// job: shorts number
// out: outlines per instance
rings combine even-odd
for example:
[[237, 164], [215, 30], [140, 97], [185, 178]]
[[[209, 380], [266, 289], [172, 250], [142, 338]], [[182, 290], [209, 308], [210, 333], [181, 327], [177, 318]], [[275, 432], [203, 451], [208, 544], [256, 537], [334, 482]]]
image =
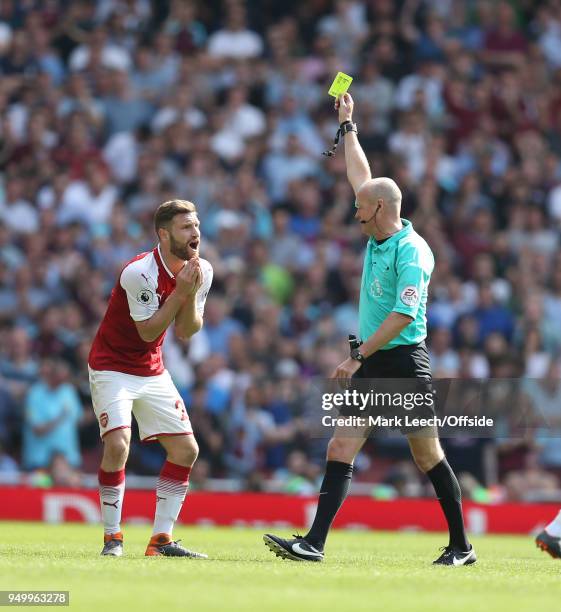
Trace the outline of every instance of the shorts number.
[[178, 399], [175, 403], [175, 407], [180, 413], [180, 420], [184, 422], [187, 418], [187, 413], [184, 404], [182, 400]]

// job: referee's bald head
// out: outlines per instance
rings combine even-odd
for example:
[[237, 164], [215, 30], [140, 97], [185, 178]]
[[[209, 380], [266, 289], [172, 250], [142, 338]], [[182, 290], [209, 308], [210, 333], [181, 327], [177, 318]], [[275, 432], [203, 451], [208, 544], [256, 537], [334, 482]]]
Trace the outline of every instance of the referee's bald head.
[[401, 209], [402, 194], [398, 186], [393, 179], [386, 177], [380, 177], [368, 180], [358, 189], [357, 197], [362, 202], [370, 206], [374, 206], [383, 200], [387, 215], [399, 217]]

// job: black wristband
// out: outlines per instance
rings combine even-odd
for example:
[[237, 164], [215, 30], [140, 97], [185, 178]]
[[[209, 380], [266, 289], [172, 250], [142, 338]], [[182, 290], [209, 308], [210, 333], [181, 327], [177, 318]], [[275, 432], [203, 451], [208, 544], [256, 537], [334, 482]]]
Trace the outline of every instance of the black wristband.
[[347, 124], [351, 123], [351, 121], [350, 120], [346, 120], [341, 123], [340, 122], [340, 127], [342, 127]]

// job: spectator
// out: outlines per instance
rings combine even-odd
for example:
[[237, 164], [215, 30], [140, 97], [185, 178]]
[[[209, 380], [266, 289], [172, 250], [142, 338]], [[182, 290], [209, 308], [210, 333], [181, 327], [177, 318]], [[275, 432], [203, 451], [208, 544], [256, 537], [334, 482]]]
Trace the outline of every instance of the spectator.
[[81, 462], [77, 428], [82, 409], [74, 386], [68, 382], [69, 372], [68, 366], [60, 361], [44, 360], [41, 365], [41, 373], [39, 381], [30, 387], [25, 402], [25, 412], [23, 434], [23, 467], [28, 470], [47, 468], [58, 454], [62, 455], [69, 465], [77, 468]]
[[0, 199], [0, 216], [3, 223], [12, 231], [16, 233], [34, 233], [38, 231], [39, 227], [39, 216], [37, 211], [31, 203], [25, 199], [25, 184], [22, 178], [17, 176], [8, 178], [5, 194], [2, 202]]
[[118, 197], [118, 189], [111, 183], [107, 170], [101, 163], [90, 162], [86, 165], [84, 180], [78, 180], [70, 182], [63, 195], [59, 211], [58, 221], [62, 224], [78, 221], [91, 226], [98, 224], [108, 223], [112, 213]]
[[487, 284], [483, 284], [479, 289], [479, 294], [478, 303], [475, 309], [471, 315], [474, 319], [477, 325], [478, 333], [478, 343], [484, 343], [486, 339], [491, 333], [498, 332], [508, 341], [512, 339], [514, 328], [514, 322], [511, 315], [507, 309], [497, 304], [492, 292], [491, 287]]
[[435, 378], [452, 378], [456, 377], [459, 371], [459, 357], [452, 347], [452, 337], [450, 331], [444, 327], [434, 329], [431, 333], [431, 340], [430, 344], [431, 348], [429, 352], [432, 366]]
[[37, 361], [31, 349], [31, 340], [25, 329], [16, 327], [6, 335], [7, 341], [6, 345], [8, 349], [0, 361], [0, 374], [7, 384], [12, 394], [21, 399], [22, 394], [26, 391], [27, 387], [37, 379], [39, 367]]
[[127, 73], [124, 71], [115, 71], [111, 74], [110, 81], [110, 90], [104, 100], [104, 111], [106, 124], [106, 128], [108, 135], [112, 135], [118, 132], [127, 131], [133, 131], [142, 126], [148, 122], [152, 112], [152, 105], [146, 100], [135, 97], [131, 87]]
[[209, 37], [208, 46], [208, 51], [211, 56], [218, 58], [245, 59], [257, 57], [261, 55], [263, 48], [263, 42], [261, 36], [257, 33], [247, 28], [246, 15], [245, 9], [241, 3], [230, 3], [225, 27], [215, 32]]
[[76, 72], [81, 72], [96, 66], [118, 71], [128, 71], [131, 65], [131, 59], [129, 53], [121, 46], [113, 44], [109, 41], [107, 29], [103, 26], [99, 26], [88, 36], [88, 43], [81, 45], [74, 49], [69, 58], [69, 65], [70, 69]]
[[502, 1], [497, 4], [495, 11], [496, 25], [488, 29], [485, 36], [484, 47], [485, 51], [484, 58], [491, 68], [500, 68], [520, 65], [522, 62], [527, 49], [528, 43], [524, 35], [517, 31], [515, 24], [515, 14], [511, 5], [507, 1]]
[[210, 294], [205, 309], [205, 325], [202, 331], [204, 337], [208, 338], [209, 348], [212, 353], [218, 353], [224, 355], [228, 354], [231, 337], [241, 333], [241, 327], [238, 322], [227, 316], [227, 306], [224, 298], [215, 294]]
[[561, 370], [561, 365], [558, 360], [553, 360], [550, 365], [543, 379], [538, 380], [532, 379], [525, 381], [524, 389], [536, 414], [538, 428], [536, 432], [536, 440], [540, 464], [546, 468], [561, 469], [561, 446], [557, 443], [561, 432], [561, 419], [559, 413], [559, 402], [561, 398], [561, 384], [560, 380]]
[[175, 47], [180, 53], [185, 54], [192, 52], [203, 47], [207, 39], [207, 34], [205, 26], [197, 18], [197, 4], [192, 0], [172, 0], [169, 14], [164, 24], [164, 31], [175, 38]]

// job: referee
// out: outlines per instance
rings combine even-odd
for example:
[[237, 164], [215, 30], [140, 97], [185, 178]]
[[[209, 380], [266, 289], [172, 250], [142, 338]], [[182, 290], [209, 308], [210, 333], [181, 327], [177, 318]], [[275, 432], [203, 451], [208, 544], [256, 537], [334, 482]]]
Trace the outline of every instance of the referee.
[[[426, 344], [426, 307], [429, 281], [434, 267], [434, 257], [426, 241], [416, 233], [408, 220], [400, 218], [402, 195], [396, 183], [390, 178], [372, 178], [368, 162], [358, 140], [356, 124], [352, 122], [353, 100], [349, 94], [345, 94], [334, 103], [339, 115], [340, 132], [345, 138], [345, 154], [348, 178], [356, 195], [356, 218], [368, 239], [361, 283], [359, 311], [359, 327], [363, 345], [351, 351], [351, 355], [337, 367], [332, 376], [337, 379], [364, 378], [416, 379], [425, 384], [431, 380], [431, 369]], [[264, 535], [265, 544], [279, 556], [293, 560], [323, 561], [324, 547], [329, 529], [350, 488], [354, 459], [364, 443], [365, 437], [345, 437], [344, 429], [336, 430], [328, 445], [326, 469], [319, 496], [317, 511], [311, 528], [305, 536], [288, 540], [269, 534]], [[445, 457], [435, 430], [406, 432], [412, 455], [418, 467], [431, 480], [448, 524], [450, 539], [442, 554], [434, 563], [453, 566], [467, 565], [476, 562], [475, 552], [467, 539], [464, 527], [459, 484]]]

